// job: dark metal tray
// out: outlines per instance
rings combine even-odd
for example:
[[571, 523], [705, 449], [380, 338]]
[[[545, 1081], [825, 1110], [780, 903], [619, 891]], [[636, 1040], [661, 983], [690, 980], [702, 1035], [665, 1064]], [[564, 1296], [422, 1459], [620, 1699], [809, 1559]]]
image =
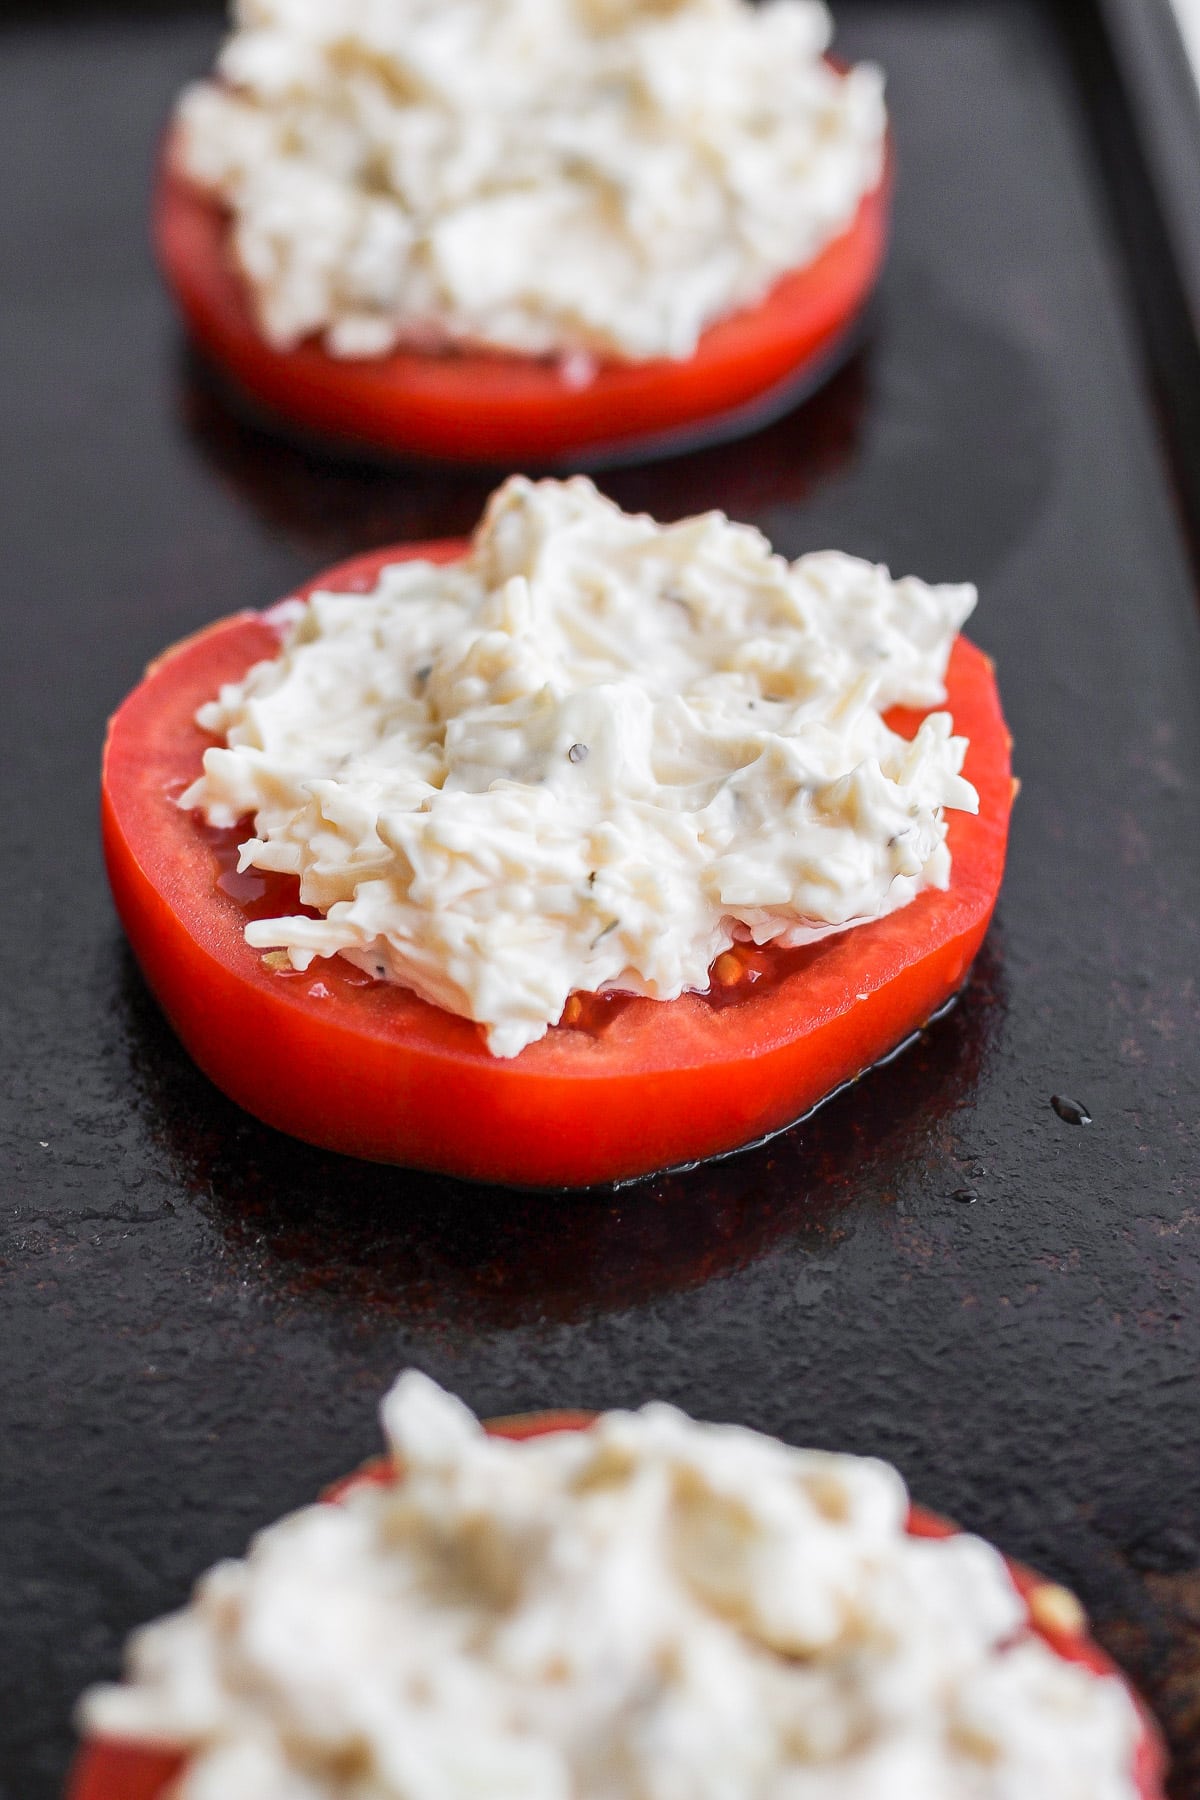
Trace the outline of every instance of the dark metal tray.
[[[1200, 1794], [1200, 1049], [1200, 640], [1185, 536], [1196, 521], [1188, 448], [1189, 280], [1175, 150], [1196, 126], [1177, 48], [1137, 61], [1122, 33], [1159, 0], [1056, 10], [1033, 0], [841, 0], [841, 49], [887, 66], [900, 156], [895, 248], [869, 342], [819, 398], [745, 443], [606, 477], [616, 498], [669, 515], [715, 505], [761, 524], [785, 552], [835, 544], [932, 577], [979, 580], [978, 638], [997, 658], [1023, 780], [1008, 878], [992, 935], [962, 1002], [912, 1049], [785, 1138], [728, 1163], [604, 1198], [521, 1197], [342, 1161], [272, 1135], [224, 1102], [193, 1069], [147, 998], [109, 907], [94, 829], [97, 760], [105, 716], [156, 649], [223, 612], [268, 602], [327, 561], [380, 542], [468, 529], [488, 485], [476, 477], [372, 472], [291, 450], [235, 420], [183, 353], [145, 244], [145, 189], [155, 133], [177, 86], [209, 61], [217, 12], [27, 10], [0, 29], [0, 254], [5, 608], [0, 696], [4, 1191], [0, 1244], [0, 1792], [6, 1800], [52, 1800], [70, 1752], [69, 1706], [84, 1683], [113, 1670], [127, 1629], [181, 1600], [194, 1573], [373, 1449], [375, 1401], [398, 1366], [415, 1360], [487, 1412], [668, 1397], [699, 1413], [895, 1459], [919, 1496], [1077, 1588], [1170, 1727], [1180, 1796]], [[1049, 1098], [1064, 1091], [1091, 1109], [1090, 1128], [1063, 1122]]]

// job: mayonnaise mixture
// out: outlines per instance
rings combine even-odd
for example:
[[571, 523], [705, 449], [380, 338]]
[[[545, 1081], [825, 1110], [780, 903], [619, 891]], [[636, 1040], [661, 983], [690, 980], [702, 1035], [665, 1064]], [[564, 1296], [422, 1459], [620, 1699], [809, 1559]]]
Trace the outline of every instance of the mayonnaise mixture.
[[415, 560], [387, 566], [369, 595], [321, 593], [276, 610], [285, 647], [199, 711], [198, 723], [222, 739], [179, 804], [226, 828], [253, 817], [240, 865], [298, 875], [302, 901], [323, 914], [251, 922], [246, 940], [305, 969], [314, 957], [338, 955], [483, 1025], [493, 1054], [512, 1057], [560, 1018], [569, 995], [614, 987], [664, 1000], [708, 987], [710, 964], [737, 940], [793, 946], [891, 911], [950, 878], [944, 808], [977, 809], [976, 791], [959, 774], [966, 747], [945, 713], [931, 713], [910, 742], [886, 727], [881, 709], [939, 703], [950, 645], [976, 598], [971, 586], [933, 586], [836, 553], [811, 554], [789, 566], [756, 531], [711, 513], [669, 527], [621, 512], [585, 479], [535, 483], [515, 477], [494, 494], [466, 558], [446, 568]]
[[177, 150], [182, 170], [231, 210], [233, 255], [249, 287], [263, 336], [282, 349], [316, 333], [334, 356], [378, 357], [402, 341], [427, 349], [458, 343], [572, 358], [567, 373], [586, 380], [589, 358], [689, 357], [708, 322], [761, 298], [783, 273], [805, 264], [851, 223], [861, 198], [881, 180], [885, 123], [881, 75], [867, 64], [841, 74], [822, 58], [831, 32], [824, 6], [803, 0], [496, 0], [236, 0], [234, 32], [219, 57], [219, 79], [187, 89], [178, 112]]
[[200, 1582], [189, 1607], [134, 1637], [125, 1686], [93, 1690], [81, 1710], [87, 1731], [178, 1746], [192, 1753], [171, 1800], [1137, 1800], [1132, 1768], [1139, 1721], [1122, 1684], [1065, 1663], [1034, 1635], [1000, 1555], [975, 1537], [920, 1541], [906, 1536], [907, 1496], [897, 1472], [878, 1461], [794, 1449], [742, 1428], [699, 1425], [666, 1405], [603, 1415], [590, 1430], [515, 1443], [486, 1437], [466, 1407], [412, 1371], [399, 1380], [383, 1407], [385, 1429], [404, 1480], [295, 1513], [256, 1538], [245, 1561], [222, 1563]]

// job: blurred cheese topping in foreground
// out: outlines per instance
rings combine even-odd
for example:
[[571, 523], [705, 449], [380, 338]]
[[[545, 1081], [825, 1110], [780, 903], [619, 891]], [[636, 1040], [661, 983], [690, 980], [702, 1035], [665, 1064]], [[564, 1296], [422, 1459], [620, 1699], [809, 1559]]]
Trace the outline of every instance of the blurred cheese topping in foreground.
[[869, 65], [839, 73], [822, 57], [831, 33], [827, 12], [808, 0], [571, 0], [237, 0], [234, 32], [219, 57], [218, 80], [191, 86], [178, 107], [180, 169], [232, 211], [232, 252], [251, 292], [261, 333], [283, 350], [316, 333], [335, 357], [380, 357], [401, 341], [426, 350], [461, 343], [536, 355], [576, 353], [568, 372], [586, 380], [588, 357], [689, 357], [707, 323], [762, 298], [782, 273], [805, 264], [851, 224], [861, 198], [881, 180], [885, 123], [881, 75]]
[[906, 1536], [907, 1493], [893, 1468], [871, 1460], [794, 1449], [742, 1428], [699, 1425], [666, 1405], [603, 1415], [591, 1429], [515, 1443], [488, 1437], [462, 1404], [410, 1371], [383, 1404], [384, 1429], [404, 1479], [393, 1487], [358, 1486], [339, 1504], [305, 1508], [257, 1536], [245, 1561], [220, 1563], [198, 1586], [190, 1606], [133, 1638], [126, 1686], [96, 1689], [81, 1709], [85, 1730], [181, 1747], [193, 1755], [171, 1800], [1006, 1800], [1136, 1800], [1132, 1768], [1140, 1722], [1121, 1683], [1065, 1663], [1027, 1629], [1025, 1609], [997, 1552], [972, 1536], [925, 1542]]
[[950, 878], [944, 807], [978, 808], [947, 713], [931, 713], [910, 742], [885, 726], [882, 709], [939, 703], [950, 645], [976, 598], [971, 586], [932, 587], [837, 553], [812, 554], [788, 565], [758, 532], [711, 513], [669, 527], [622, 512], [582, 477], [563, 483], [512, 478], [492, 498], [466, 558], [446, 567], [415, 560], [387, 566], [369, 595], [322, 592], [276, 609], [285, 647], [197, 713], [200, 725], [223, 739], [179, 803], [223, 828], [254, 818], [239, 865], [298, 875], [301, 900], [323, 914], [252, 922], [245, 935], [254, 948], [285, 951], [297, 970], [334, 953], [484, 1026], [492, 1053], [512, 1057], [559, 1019], [570, 994], [616, 988], [665, 1000], [708, 987], [710, 964], [737, 940], [795, 946], [891, 911]]

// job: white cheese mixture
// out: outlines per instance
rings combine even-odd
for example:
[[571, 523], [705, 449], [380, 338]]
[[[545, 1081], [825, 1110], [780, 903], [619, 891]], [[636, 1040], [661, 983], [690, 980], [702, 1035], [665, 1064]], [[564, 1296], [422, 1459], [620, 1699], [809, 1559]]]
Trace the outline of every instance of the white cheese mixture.
[[277, 610], [285, 647], [198, 712], [198, 723], [222, 739], [179, 804], [226, 828], [253, 817], [239, 865], [298, 875], [302, 901], [323, 914], [254, 921], [245, 930], [251, 946], [286, 951], [296, 969], [335, 953], [483, 1026], [493, 1054], [512, 1057], [560, 1018], [569, 995], [614, 987], [664, 1000], [708, 987], [710, 964], [737, 940], [794, 946], [891, 911], [950, 878], [944, 807], [978, 808], [947, 713], [931, 713], [910, 742], [886, 727], [881, 709], [939, 703], [952, 639], [976, 600], [972, 586], [932, 587], [837, 553], [812, 554], [788, 565], [758, 532], [712, 513], [670, 526], [623, 513], [584, 479], [535, 483], [515, 477], [493, 495], [468, 555], [450, 567], [412, 561], [387, 566], [369, 595], [322, 593]]
[[975, 1537], [919, 1541], [906, 1536], [907, 1494], [895, 1470], [873, 1460], [794, 1449], [742, 1428], [699, 1425], [666, 1405], [603, 1415], [587, 1433], [559, 1433], [520, 1444], [488, 1438], [464, 1406], [412, 1371], [399, 1380], [382, 1409], [386, 1434], [405, 1477], [391, 1488], [358, 1487], [341, 1504], [310, 1506], [258, 1535], [245, 1561], [222, 1563], [200, 1582], [189, 1607], [134, 1637], [125, 1686], [93, 1690], [81, 1710], [85, 1730], [185, 1748], [192, 1756], [171, 1800], [1137, 1800], [1132, 1771], [1139, 1720], [1121, 1683], [1066, 1664], [1032, 1633], [999, 1553]]
[[231, 210], [233, 256], [249, 287], [263, 336], [282, 349], [316, 333], [335, 357], [378, 357], [402, 341], [427, 349], [457, 342], [537, 355], [575, 354], [569, 369], [586, 380], [586, 357], [688, 357], [710, 321], [760, 299], [784, 272], [804, 265], [851, 223], [861, 198], [881, 180], [885, 124], [881, 75], [870, 65], [839, 73], [823, 57], [831, 29], [824, 6], [805, 0], [502, 0], [236, 0], [235, 30], [219, 57], [219, 80], [191, 86], [179, 103], [177, 145], [182, 171]]

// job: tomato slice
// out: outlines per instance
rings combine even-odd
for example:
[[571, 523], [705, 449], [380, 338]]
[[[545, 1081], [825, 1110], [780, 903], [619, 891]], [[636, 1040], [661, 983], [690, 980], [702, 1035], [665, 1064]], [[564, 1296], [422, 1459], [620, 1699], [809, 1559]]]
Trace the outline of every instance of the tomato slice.
[[891, 183], [890, 164], [877, 189], [865, 196], [850, 227], [806, 266], [785, 276], [760, 304], [712, 325], [689, 360], [602, 364], [592, 382], [573, 388], [553, 361], [479, 352], [428, 353], [399, 349], [380, 359], [334, 359], [312, 340], [286, 352], [271, 348], [257, 329], [243, 280], [230, 261], [227, 213], [180, 173], [168, 139], [158, 178], [152, 223], [161, 269], [196, 343], [242, 393], [263, 410], [306, 434], [387, 453], [465, 462], [544, 465], [581, 456], [591, 464], [630, 451], [666, 451], [700, 435], [707, 440], [750, 429], [793, 402], [825, 372], [874, 286], [885, 256]]
[[[71, 1776], [67, 1800], [165, 1800], [168, 1784], [184, 1767], [183, 1755], [111, 1740], [97, 1739], [84, 1743]], [[1047, 1625], [1039, 1614], [1037, 1598], [1048, 1586], [1035, 1572], [1005, 1558], [1013, 1583], [1029, 1608], [1029, 1625], [1056, 1654], [1101, 1676], [1114, 1677], [1128, 1687], [1120, 1670], [1092, 1639], [1083, 1626], [1063, 1628]], [[1136, 1747], [1134, 1771], [1138, 1800], [1166, 1800], [1164, 1785], [1167, 1763], [1158, 1727], [1138, 1696], [1130, 1689], [1143, 1728]], [[524, 1439], [558, 1431], [586, 1429], [595, 1414], [583, 1411], [558, 1410], [491, 1420], [485, 1427], [491, 1435]], [[359, 1484], [387, 1485], [396, 1479], [396, 1465], [380, 1456], [326, 1490], [321, 1499], [336, 1504]], [[907, 1530], [916, 1537], [943, 1538], [957, 1534], [958, 1526], [915, 1505], [911, 1508]]]
[[[954, 871], [948, 892], [927, 891], [899, 912], [797, 950], [747, 952], [745, 978], [737, 986], [667, 1002], [601, 995], [511, 1060], [492, 1057], [478, 1027], [392, 984], [375, 983], [340, 958], [314, 963], [306, 975], [273, 971], [244, 941], [246, 913], [210, 833], [173, 803], [198, 772], [208, 737], [193, 723], [197, 707], [279, 646], [267, 616], [243, 612], [176, 645], [157, 661], [110, 721], [102, 778], [102, 829], [115, 904], [149, 984], [192, 1057], [223, 1092], [266, 1123], [309, 1142], [356, 1156], [510, 1185], [568, 1188], [635, 1178], [738, 1149], [786, 1127], [901, 1044], [958, 991], [982, 940], [1001, 884], [1012, 792], [1008, 739], [990, 661], [964, 638], [955, 643], [948, 674], [949, 708], [970, 745], [964, 772], [980, 793], [980, 815], [952, 814], [949, 836]], [[455, 559], [461, 542], [382, 549], [339, 566], [302, 588], [369, 589], [383, 564], [403, 558]], [[914, 732], [921, 715], [895, 710], [895, 728]]]

